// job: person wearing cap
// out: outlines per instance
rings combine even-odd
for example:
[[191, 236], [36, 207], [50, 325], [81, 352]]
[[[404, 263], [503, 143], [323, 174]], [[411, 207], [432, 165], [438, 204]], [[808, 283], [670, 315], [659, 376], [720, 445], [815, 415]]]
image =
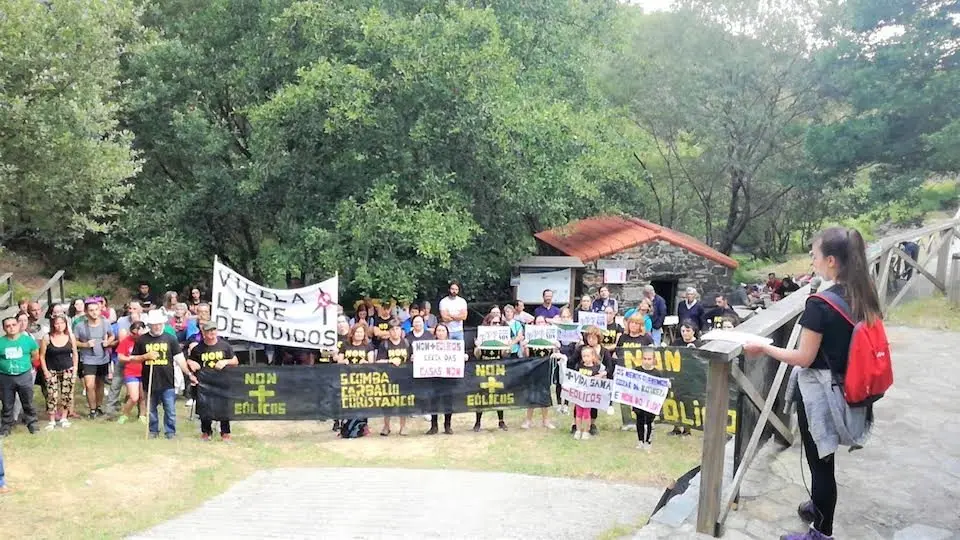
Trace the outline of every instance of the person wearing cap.
[[143, 362], [142, 384], [147, 393], [149, 416], [149, 432], [151, 438], [157, 438], [159, 434], [158, 402], [162, 402], [164, 410], [165, 437], [172, 440], [176, 434], [175, 385], [175, 369], [179, 368], [183, 373], [187, 373], [191, 382], [197, 384], [197, 378], [190, 372], [176, 336], [166, 333], [167, 319], [160, 310], [151, 310], [144, 319], [150, 331], [138, 338], [130, 357], [130, 361]]
[[[412, 348], [408, 341], [403, 337], [400, 320], [394, 318], [388, 321], [388, 329], [386, 338], [382, 340], [378, 347], [377, 358], [377, 363], [390, 363], [397, 366], [404, 364], [412, 360]], [[391, 416], [385, 416], [381, 436], [388, 436], [391, 432]], [[399, 416], [400, 425], [399, 434], [404, 436], [404, 430], [406, 422], [406, 416]]]
[[[229, 366], [237, 366], [239, 362], [230, 344], [225, 340], [219, 338], [216, 321], [205, 321], [201, 326], [203, 340], [190, 350], [190, 357], [187, 363], [190, 370], [194, 374], [205, 371], [221, 370]], [[201, 423], [201, 441], [209, 441], [212, 436], [212, 420], [206, 407], [201, 406], [198, 410]], [[231, 436], [230, 424], [228, 420], [220, 420], [220, 433], [222, 441], [231, 441]]]
[[74, 326], [74, 330], [80, 363], [83, 367], [83, 377], [87, 400], [90, 420], [104, 415], [102, 408], [104, 397], [105, 381], [112, 378], [111, 354], [109, 350], [116, 342], [114, 334], [109, 324], [101, 317], [101, 302], [95, 298], [88, 298], [84, 305], [85, 318]]

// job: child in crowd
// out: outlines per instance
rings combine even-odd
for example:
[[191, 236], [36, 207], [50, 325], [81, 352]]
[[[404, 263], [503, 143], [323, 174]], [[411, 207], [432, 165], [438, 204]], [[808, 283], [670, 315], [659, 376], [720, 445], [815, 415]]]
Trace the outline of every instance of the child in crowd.
[[[579, 373], [588, 377], [602, 378], [606, 376], [606, 372], [601, 364], [597, 353], [592, 347], [586, 347], [581, 352], [581, 358], [576, 368]], [[585, 408], [575, 404], [574, 414], [575, 418], [576, 430], [574, 434], [574, 439], [579, 440], [588, 440], [591, 436], [589, 430], [591, 423], [591, 412], [590, 408]]]
[[[638, 439], [637, 449], [643, 449], [649, 451], [652, 447], [652, 440], [653, 424], [656, 417], [655, 414], [634, 407], [633, 411], [636, 417], [636, 427]], [[653, 349], [646, 349], [642, 352], [641, 365], [638, 370], [654, 377], [662, 377], [660, 371], [656, 369], [656, 361]]]

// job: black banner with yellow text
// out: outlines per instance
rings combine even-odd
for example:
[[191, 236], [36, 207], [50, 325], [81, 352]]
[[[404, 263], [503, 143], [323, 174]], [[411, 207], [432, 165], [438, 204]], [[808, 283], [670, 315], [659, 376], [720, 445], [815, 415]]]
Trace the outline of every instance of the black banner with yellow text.
[[[706, 403], [707, 375], [709, 364], [705, 359], [699, 359], [694, 348], [673, 347], [655, 348], [645, 347], [634, 349], [616, 349], [619, 364], [631, 369], [641, 366], [642, 350], [650, 351], [655, 356], [657, 369], [661, 371], [662, 376], [671, 379], [671, 387], [661, 411], [661, 419], [668, 423], [702, 431], [705, 417], [705, 408], [702, 404]], [[731, 385], [728, 413], [727, 432], [733, 434], [736, 427], [736, 401], [737, 391], [735, 386]]]
[[414, 378], [411, 365], [374, 364], [301, 366], [241, 366], [220, 371], [204, 370], [199, 374], [198, 413], [216, 420], [304, 420], [341, 419], [465, 412], [484, 410], [551, 406], [551, 361], [547, 358], [528, 358], [470, 362], [466, 364], [465, 377], [460, 379]]

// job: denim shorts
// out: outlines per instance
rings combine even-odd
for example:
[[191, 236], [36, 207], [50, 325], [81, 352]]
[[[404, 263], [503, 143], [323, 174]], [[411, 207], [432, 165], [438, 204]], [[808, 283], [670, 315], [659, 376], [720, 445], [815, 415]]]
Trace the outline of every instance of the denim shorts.
[[135, 383], [140, 383], [141, 381], [141, 377], [124, 377], [124, 384]]

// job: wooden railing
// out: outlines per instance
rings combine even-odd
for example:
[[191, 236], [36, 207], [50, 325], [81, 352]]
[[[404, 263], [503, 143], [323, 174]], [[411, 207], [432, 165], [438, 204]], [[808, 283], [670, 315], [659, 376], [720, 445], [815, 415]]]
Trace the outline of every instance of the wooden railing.
[[[64, 270], [59, 270], [40, 290], [32, 300], [42, 303], [41, 304], [45, 309], [56, 302], [61, 302], [65, 300], [64, 285]], [[58, 296], [54, 296], [55, 288], [58, 292]]]
[[0, 284], [5, 284], [6, 292], [0, 295], [0, 310], [5, 310], [10, 308], [15, 304], [14, 295], [14, 290], [13, 277], [12, 273], [4, 273], [0, 278]]
[[[709, 363], [707, 398], [697, 522], [697, 532], [719, 536], [726, 518], [738, 499], [741, 482], [763, 442], [772, 434], [788, 445], [793, 443], [794, 436], [789, 417], [783, 411], [784, 389], [791, 368], [770, 358], [751, 359], [746, 373], [738, 364], [743, 347], [736, 343], [711, 341], [698, 351]], [[903, 300], [910, 289], [921, 279], [928, 279], [938, 291], [951, 295], [960, 304], [960, 259], [950, 255], [953, 238], [960, 238], [960, 209], [952, 220], [885, 238], [867, 247], [867, 260], [884, 308], [888, 310]], [[797, 322], [811, 289], [807, 285], [739, 326], [738, 331], [771, 338], [777, 346], [796, 348], [800, 332]], [[724, 490], [724, 465], [726, 444], [727, 402], [731, 378], [738, 384], [744, 402], [752, 405], [751, 410], [738, 410], [740, 419], [735, 442], [735, 474]], [[921, 246], [916, 260], [901, 248], [901, 242], [912, 241]], [[935, 274], [927, 269], [937, 258]], [[890, 293], [895, 291], [895, 296], [888, 301]], [[758, 382], [765, 395], [757, 390]], [[743, 421], [749, 414], [751, 421]]]

